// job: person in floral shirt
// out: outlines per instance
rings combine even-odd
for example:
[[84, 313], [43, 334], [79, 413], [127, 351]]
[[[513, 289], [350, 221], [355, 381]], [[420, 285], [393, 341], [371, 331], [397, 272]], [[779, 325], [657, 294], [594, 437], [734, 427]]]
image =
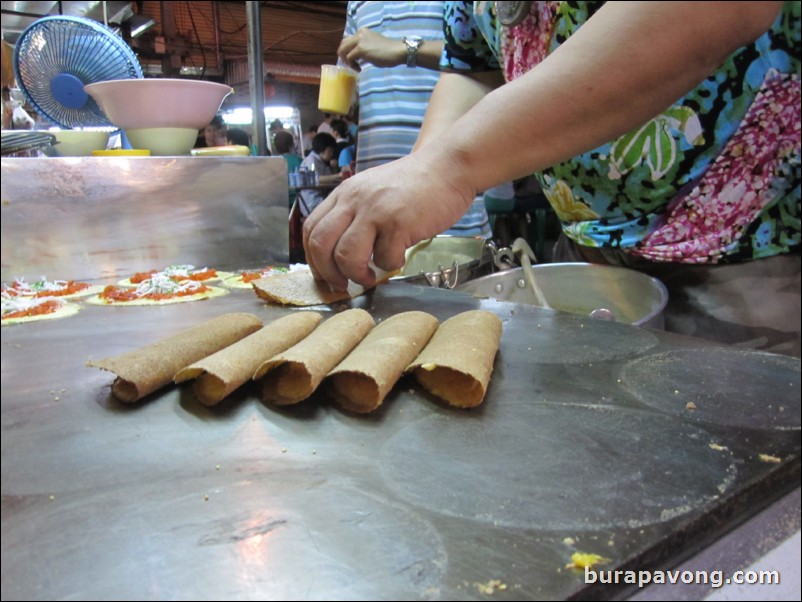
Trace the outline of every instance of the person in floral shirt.
[[[366, 204], [347, 222], [340, 213], [349, 209], [335, 197], [336, 210], [322, 211], [307, 228], [307, 240], [315, 239], [313, 262], [317, 275], [338, 286], [344, 277], [370, 281], [367, 262], [371, 252], [376, 265], [387, 269], [398, 263], [403, 246], [425, 236], [431, 223], [443, 218], [434, 214], [422, 224], [394, 209], [388, 198], [418, 195], [417, 186], [446, 190], [441, 212], [452, 214], [471, 190], [534, 172], [564, 228], [554, 257], [625, 265], [660, 277], [672, 295], [666, 315], [668, 330], [799, 356], [800, 269], [800, 2], [689, 3], [549, 2], [447, 2], [444, 27], [446, 43], [440, 65], [443, 70], [415, 153], [376, 177], [385, 183], [412, 174], [416, 184], [399, 183], [392, 193], [382, 191], [382, 212]], [[341, 191], [355, 205], [381, 181], [364, 179]], [[351, 233], [351, 227], [364, 222], [374, 228], [359, 237]]]

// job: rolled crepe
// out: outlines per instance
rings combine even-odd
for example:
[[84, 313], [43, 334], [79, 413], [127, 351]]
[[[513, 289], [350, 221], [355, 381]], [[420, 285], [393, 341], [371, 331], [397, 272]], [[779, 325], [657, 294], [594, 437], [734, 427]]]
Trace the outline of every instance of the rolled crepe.
[[293, 404], [301, 401], [313, 393], [323, 379], [366, 335], [374, 327], [374, 321], [368, 312], [360, 309], [350, 309], [327, 319], [306, 338], [286, 351], [263, 363], [256, 371], [254, 379], [263, 378], [263, 398], [279, 405]]
[[219, 316], [162, 341], [143, 348], [116, 356], [95, 361], [90, 360], [87, 365], [114, 372], [118, 377], [112, 385], [112, 394], [118, 399], [124, 402], [134, 402], [171, 382], [179, 370], [245, 337], [261, 328], [262, 322], [257, 316], [244, 313], [234, 313]]
[[174, 377], [174, 381], [178, 383], [195, 378], [193, 389], [198, 399], [206, 405], [215, 405], [251, 378], [262, 363], [294, 345], [306, 337], [318, 324], [322, 318], [321, 314], [313, 312], [298, 312], [274, 321], [258, 331], [211, 355], [180, 370]]
[[416, 358], [437, 329], [438, 321], [434, 316], [420, 311], [411, 311], [396, 315], [384, 321], [370, 331], [367, 335], [347, 357], [328, 374], [328, 384], [333, 397], [347, 410], [358, 413], [367, 413], [379, 407], [388, 393], [404, 372], [405, 368]]
[[440, 326], [422, 352], [407, 368], [407, 372], [412, 372], [424, 388], [454, 406], [465, 408], [478, 406], [483, 400], [493, 368], [494, 358], [499, 346], [502, 330], [501, 320], [494, 314], [486, 311], [475, 310], [462, 313], [449, 319]]

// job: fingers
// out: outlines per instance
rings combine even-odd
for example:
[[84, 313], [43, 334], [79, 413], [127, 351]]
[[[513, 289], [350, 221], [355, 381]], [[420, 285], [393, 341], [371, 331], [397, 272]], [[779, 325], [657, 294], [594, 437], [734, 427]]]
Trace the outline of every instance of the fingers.
[[305, 247], [313, 272], [318, 279], [326, 280], [335, 290], [346, 290], [348, 279], [369, 288], [376, 284], [376, 275], [371, 265], [371, 259], [376, 267], [388, 272], [399, 269], [404, 266], [406, 245], [405, 240], [399, 229], [392, 229], [380, 231], [368, 220], [361, 220], [340, 208], [334, 208], [312, 226], [305, 240]]
[[347, 55], [356, 45], [358, 41], [356, 36], [349, 36], [342, 39], [338, 47], [337, 53], [339, 57], [344, 59]]
[[347, 44], [347, 40], [344, 39], [337, 51], [338, 57], [345, 65], [353, 69], [359, 69], [359, 68], [355, 61], [356, 48], [351, 44]]
[[346, 64], [353, 69], [359, 71], [362, 69], [358, 61], [359, 58], [361, 58], [362, 54], [358, 46], [352, 49], [347, 55], [345, 59]]
[[350, 217], [343, 212], [335, 212], [322, 219], [310, 229], [309, 233], [304, 242], [304, 249], [311, 269], [315, 278], [329, 283], [333, 290], [347, 290], [348, 278], [339, 269], [334, 259], [334, 252], [342, 234], [350, 223]]
[[[332, 203], [324, 202], [310, 215], [304, 225], [304, 247], [308, 262], [315, 279], [327, 281], [334, 290], [346, 290], [349, 279], [367, 287], [375, 286], [376, 278], [374, 272], [369, 263], [374, 254], [374, 248], [377, 238], [376, 228], [369, 219], [359, 219], [353, 210], [344, 203], [337, 203], [335, 198]], [[401, 244], [401, 264], [397, 266], [399, 253], [395, 248], [399, 243], [393, 242], [393, 251], [381, 250], [378, 266], [383, 269], [396, 269], [403, 264], [403, 244]]]
[[315, 278], [328, 282], [334, 290], [346, 290], [349, 279], [367, 286], [372, 286], [375, 282], [375, 278], [368, 264], [371, 257], [375, 235], [372, 228], [359, 228], [354, 223], [355, 214], [343, 203], [337, 204], [335, 197], [330, 204], [329, 199], [312, 212], [304, 225], [304, 247], [308, 262]]
[[373, 261], [375, 266], [390, 273], [403, 267], [405, 263], [405, 252], [408, 245], [401, 228], [393, 228], [379, 232], [375, 242], [375, 246], [373, 250]]
[[348, 66], [359, 71], [359, 65], [357, 61], [361, 56], [360, 45], [359, 47], [360, 37], [358, 33], [342, 40], [338, 48], [337, 54]]
[[375, 286], [376, 282], [376, 276], [370, 264], [376, 238], [376, 230], [371, 224], [353, 220], [343, 233], [334, 250], [333, 259], [337, 266], [339, 272], [345, 277], [367, 288]]
[[321, 280], [322, 278], [315, 265], [315, 256], [309, 250], [311, 246], [309, 240], [312, 232], [316, 225], [336, 204], [336, 191], [335, 191], [309, 215], [304, 222], [302, 232], [302, 240], [307, 262], [316, 280]]

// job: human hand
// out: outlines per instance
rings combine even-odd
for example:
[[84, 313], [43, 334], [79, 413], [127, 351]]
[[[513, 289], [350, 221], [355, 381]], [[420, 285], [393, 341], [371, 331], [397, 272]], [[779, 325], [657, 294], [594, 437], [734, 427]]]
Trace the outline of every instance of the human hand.
[[406, 47], [402, 40], [392, 39], [382, 35], [377, 32], [367, 28], [360, 28], [357, 33], [342, 40], [338, 49], [338, 55], [350, 67], [359, 69], [358, 59], [368, 62], [378, 67], [390, 67], [404, 64], [406, 60]]
[[454, 224], [470, 205], [476, 192], [442, 148], [428, 146], [404, 158], [360, 173], [344, 181], [313, 211], [304, 224], [303, 239], [307, 260], [316, 279], [326, 281], [336, 290], [345, 290], [349, 279], [367, 287], [375, 286], [376, 277], [368, 262], [372, 260], [375, 266], [386, 271], [393, 271], [403, 267], [405, 250], [421, 240], [433, 237]]

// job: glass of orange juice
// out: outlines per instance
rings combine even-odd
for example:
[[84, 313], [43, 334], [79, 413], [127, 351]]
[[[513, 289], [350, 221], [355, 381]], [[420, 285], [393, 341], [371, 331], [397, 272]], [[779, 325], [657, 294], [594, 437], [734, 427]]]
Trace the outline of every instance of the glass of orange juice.
[[348, 114], [353, 98], [356, 87], [358, 72], [346, 66], [334, 65], [322, 65], [318, 107], [320, 111], [344, 115]]

